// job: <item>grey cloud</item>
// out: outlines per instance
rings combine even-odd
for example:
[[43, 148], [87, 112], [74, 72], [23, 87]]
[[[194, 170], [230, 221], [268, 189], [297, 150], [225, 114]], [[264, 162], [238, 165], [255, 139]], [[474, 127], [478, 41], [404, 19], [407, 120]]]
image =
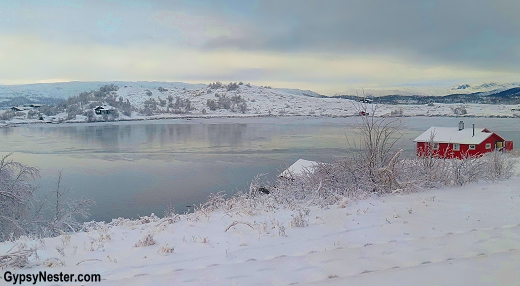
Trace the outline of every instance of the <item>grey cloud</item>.
[[225, 39], [214, 39], [206, 43], [207, 48], [229, 48], [291, 52], [311, 51], [328, 52], [344, 54], [376, 54], [403, 57], [418, 63], [456, 62], [465, 65], [518, 70], [520, 55], [517, 48], [520, 44], [520, 21], [513, 11], [520, 11], [520, 2], [512, 1], [465, 0], [459, 1], [388, 1], [384, 0], [366, 1], [335, 1], [331, 0], [317, 1], [286, 0], [288, 1], [262, 1], [248, 23], [250, 28], [247, 34]]
[[[30, 32], [55, 41], [125, 45], [139, 43], [156, 43], [170, 45], [196, 47], [204, 50], [213, 49], [230, 49], [287, 52], [315, 52], [349, 56], [364, 55], [384, 55], [403, 58], [418, 64], [445, 63], [491, 69], [519, 71], [520, 67], [520, 18], [516, 15], [520, 8], [520, 1], [499, 0], [495, 1], [481, 0], [397, 0], [393, 1], [383, 0], [247, 0], [192, 1], [174, 0], [139, 0], [73, 1], [74, 5], [66, 5], [67, 1], [20, 1], [18, 5], [0, 4], [0, 33], [17, 33]], [[157, 14], [180, 11], [200, 17], [215, 17], [230, 25], [240, 27], [239, 31], [230, 35], [217, 35], [204, 38], [190, 38], [191, 31], [184, 31], [170, 22], [162, 23], [156, 18]], [[200, 24], [188, 22], [190, 29]]]

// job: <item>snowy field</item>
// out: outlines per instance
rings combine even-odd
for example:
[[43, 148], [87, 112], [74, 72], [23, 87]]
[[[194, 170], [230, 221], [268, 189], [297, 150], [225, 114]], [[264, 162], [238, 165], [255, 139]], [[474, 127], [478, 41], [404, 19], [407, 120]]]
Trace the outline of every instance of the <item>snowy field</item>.
[[[45, 271], [49, 273], [100, 274], [103, 282], [92, 285], [289, 285], [293, 284], [316, 285], [517, 285], [520, 280], [520, 190], [520, 178], [515, 176], [507, 181], [428, 190], [409, 194], [399, 194], [345, 201], [325, 208], [309, 207], [307, 214], [273, 208], [254, 211], [202, 212], [159, 218], [153, 215], [136, 220], [118, 219], [109, 224], [94, 223], [87, 232], [38, 240], [25, 238], [12, 242], [0, 243], [0, 253], [15, 252], [23, 249], [36, 248], [37, 252], [29, 258], [31, 267], [20, 269], [8, 268], [1, 270], [0, 285], [13, 284], [3, 280], [6, 270], [18, 274], [27, 274]], [[76, 283], [39, 283], [36, 285], [76, 285]], [[298, 227], [299, 218], [308, 221], [308, 226]]]

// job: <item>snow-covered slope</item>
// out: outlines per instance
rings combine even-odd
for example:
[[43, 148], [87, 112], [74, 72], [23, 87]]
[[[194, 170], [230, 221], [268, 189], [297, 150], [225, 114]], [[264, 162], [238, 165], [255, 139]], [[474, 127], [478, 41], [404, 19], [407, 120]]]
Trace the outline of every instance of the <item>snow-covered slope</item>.
[[[33, 267], [18, 269], [9, 268], [1, 270], [19, 274], [37, 274], [40, 270], [48, 273], [99, 274], [103, 280], [98, 285], [287, 285], [295, 284], [330, 285], [516, 285], [520, 278], [520, 187], [520, 178], [516, 177], [504, 182], [474, 184], [463, 187], [432, 190], [416, 193], [346, 201], [323, 209], [311, 206], [307, 217], [309, 226], [297, 227], [291, 224], [298, 212], [273, 209], [250, 214], [227, 212], [201, 212], [161, 219], [153, 216], [134, 221], [119, 218], [110, 224], [96, 223], [87, 232], [44, 239], [23, 238], [13, 242], [0, 243], [0, 254], [21, 249], [37, 248], [38, 257], [29, 257]], [[0, 284], [13, 281], [3, 281], [1, 276]]]
[[[223, 85], [219, 88], [211, 88], [204, 84], [197, 85], [181, 83], [147, 82], [115, 82], [119, 89], [110, 92], [111, 97], [119, 102], [129, 102], [132, 106], [132, 113], [119, 111], [119, 115], [108, 120], [134, 120], [166, 118], [203, 117], [219, 117], [268, 116], [357, 116], [360, 110], [366, 109], [369, 113], [374, 106], [362, 106], [359, 102], [348, 99], [323, 97], [310, 91], [244, 85], [238, 85], [232, 90]], [[377, 104], [376, 116], [429, 116], [516, 117], [520, 116], [520, 109], [517, 105], [489, 104], [464, 104], [432, 103], [430, 104], [399, 104]], [[92, 100], [88, 105], [83, 103], [71, 109], [74, 113], [70, 115], [63, 109], [53, 116], [43, 116], [45, 122], [87, 122], [87, 112], [97, 105], [108, 104], [95, 96]], [[4, 111], [0, 111], [0, 124], [35, 123], [42, 121], [33, 112], [29, 117], [28, 110], [21, 113], [11, 114], [11, 118], [6, 119], [2, 115]], [[52, 94], [53, 90], [69, 91], [73, 88], [80, 88], [84, 91], [96, 91], [92, 87], [105, 83], [91, 83], [89, 87], [81, 85], [86, 83], [69, 83], [68, 89], [59, 89], [51, 84], [42, 89], [41, 94]], [[217, 102], [224, 97], [229, 100], [236, 98], [240, 104], [236, 104], [230, 108], [221, 108], [211, 109], [207, 102], [213, 101]], [[178, 99], [184, 102], [190, 102], [191, 110], [176, 110], [172, 106]], [[145, 110], [150, 104], [152, 100], [155, 106], [153, 110]], [[107, 120], [101, 116], [96, 116], [95, 120], [100, 121]], [[489, 85], [488, 87], [496, 88], [498, 85]]]

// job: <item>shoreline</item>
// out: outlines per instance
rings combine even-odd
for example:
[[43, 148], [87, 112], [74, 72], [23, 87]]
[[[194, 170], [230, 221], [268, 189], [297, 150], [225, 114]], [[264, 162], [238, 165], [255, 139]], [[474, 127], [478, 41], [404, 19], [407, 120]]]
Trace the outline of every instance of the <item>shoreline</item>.
[[[27, 121], [0, 123], [0, 128], [21, 126], [26, 125], [49, 124], [77, 124], [100, 123], [130, 122], [135, 121], [149, 121], [173, 119], [182, 119], [186, 120], [199, 119], [225, 119], [248, 118], [293, 118], [297, 117], [314, 118], [343, 118], [358, 117], [358, 115], [306, 115], [302, 114], [280, 115], [250, 114], [252, 115], [189, 115], [181, 116], [177, 115], [167, 116], [162, 115], [143, 117], [130, 118], [128, 117], [110, 121], [92, 121], [90, 122], [78, 120], [70, 120], [59, 122], [51, 122], [38, 120], [32, 121], [27, 120]], [[486, 115], [482, 116], [476, 115], [414, 115], [392, 116], [373, 116], [377, 118], [402, 118], [425, 117], [438, 117], [461, 118], [517, 118], [520, 116], [510, 115]]]

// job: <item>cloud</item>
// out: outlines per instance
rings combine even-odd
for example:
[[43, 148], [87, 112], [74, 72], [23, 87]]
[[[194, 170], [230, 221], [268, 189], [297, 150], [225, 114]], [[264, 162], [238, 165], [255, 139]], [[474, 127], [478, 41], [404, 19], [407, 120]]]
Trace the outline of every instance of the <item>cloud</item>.
[[287, 52], [327, 52], [335, 54], [365, 55], [369, 54], [394, 56], [421, 63], [455, 62], [463, 65], [519, 71], [520, 56], [516, 47], [520, 44], [520, 19], [511, 12], [520, 9], [520, 2], [512, 1], [487, 1], [483, 0], [469, 1], [387, 1], [383, 0], [369, 1], [344, 1], [340, 0], [314, 1], [286, 0], [288, 1], [262, 1], [257, 11], [253, 13], [249, 24], [250, 30], [242, 36], [221, 37], [209, 40], [206, 44], [207, 48], [263, 50]]
[[0, 3], [0, 81], [7, 82], [69, 78], [75, 80], [183, 80], [190, 81], [241, 80], [264, 85], [287, 84], [293, 86], [297, 83], [306, 88], [330, 89], [348, 85], [363, 86], [404, 85], [499, 79], [519, 79], [520, 66], [520, 18], [515, 14], [520, 8], [520, 2], [476, 0], [446, 1], [378, 0], [368, 1], [252, 0], [248, 1], [228, 0], [212, 1], [162, 0], [128, 0], [70, 1], [32, 0]]
[[9, 84], [37, 82], [57, 80], [102, 81], [127, 80], [136, 81], [142, 80], [157, 81], [182, 81], [200, 83], [207, 83], [219, 80], [224, 82], [235, 81], [251, 82], [255, 84], [308, 89], [326, 93], [332, 93], [343, 90], [348, 86], [355, 87], [380, 87], [420, 83], [445, 82], [474, 80], [478, 79], [484, 81], [497, 79], [510, 80], [516, 75], [505, 72], [494, 72], [481, 69], [466, 69], [455, 66], [443, 65], [425, 65], [382, 56], [367, 56], [353, 57], [314, 53], [294, 53], [255, 51], [237, 51], [221, 50], [203, 51], [185, 48], [175, 48], [157, 43], [143, 43], [123, 46], [113, 45], [53, 42], [41, 37], [30, 35], [10, 36], [0, 36], [0, 48], [3, 52], [0, 56], [0, 83]]

